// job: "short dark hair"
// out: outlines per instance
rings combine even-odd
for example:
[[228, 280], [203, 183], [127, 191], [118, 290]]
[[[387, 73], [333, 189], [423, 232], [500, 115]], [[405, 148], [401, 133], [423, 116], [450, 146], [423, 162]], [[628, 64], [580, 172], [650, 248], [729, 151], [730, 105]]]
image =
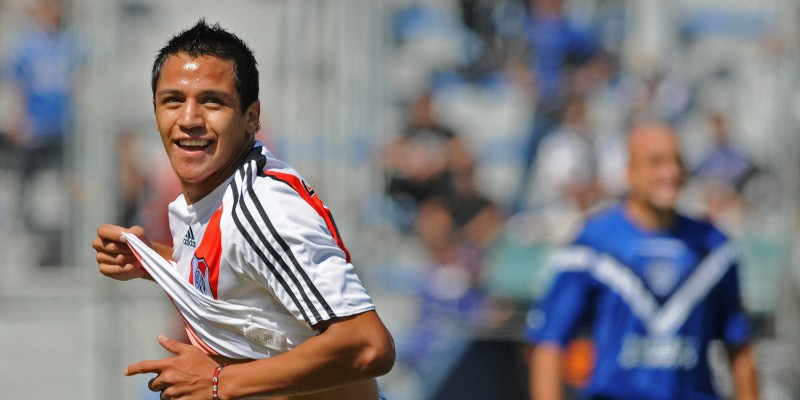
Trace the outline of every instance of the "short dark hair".
[[191, 57], [211, 56], [232, 62], [234, 82], [240, 98], [241, 112], [245, 111], [250, 105], [258, 99], [259, 85], [257, 65], [255, 58], [251, 49], [237, 36], [220, 27], [218, 23], [210, 25], [204, 19], [200, 19], [194, 26], [177, 34], [159, 51], [152, 68], [151, 85], [154, 99], [156, 91], [156, 87], [163, 65], [168, 57], [181, 53], [185, 53]]

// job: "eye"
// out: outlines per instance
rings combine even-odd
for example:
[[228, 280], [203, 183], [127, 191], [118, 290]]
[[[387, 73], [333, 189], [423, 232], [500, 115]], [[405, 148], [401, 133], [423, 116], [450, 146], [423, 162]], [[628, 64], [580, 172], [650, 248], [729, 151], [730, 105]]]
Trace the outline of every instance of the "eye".
[[211, 96], [203, 100], [204, 105], [205, 104], [216, 105], [224, 105], [224, 101], [220, 98], [215, 96]]
[[165, 105], [176, 104], [182, 102], [181, 98], [177, 96], [166, 96], [161, 98], [160, 103]]

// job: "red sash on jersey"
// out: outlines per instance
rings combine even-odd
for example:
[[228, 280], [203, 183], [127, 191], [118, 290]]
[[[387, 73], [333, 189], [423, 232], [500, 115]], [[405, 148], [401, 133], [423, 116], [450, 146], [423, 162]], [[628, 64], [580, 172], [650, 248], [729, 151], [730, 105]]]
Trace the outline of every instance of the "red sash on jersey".
[[201, 242], [195, 251], [189, 275], [189, 283], [196, 287], [195, 274], [200, 273], [202, 279], [206, 280], [212, 296], [214, 299], [218, 299], [218, 295], [217, 290], [219, 277], [220, 261], [222, 250], [220, 225], [220, 221], [222, 213], [222, 205], [211, 217], [207, 225]]
[[294, 175], [265, 169], [264, 173], [269, 176], [286, 183], [292, 187], [324, 220], [327, 226], [338, 246], [345, 253], [347, 262], [350, 262], [350, 254], [345, 246], [334, 221], [331, 211], [327, 208], [316, 194], [312, 188], [303, 181]]

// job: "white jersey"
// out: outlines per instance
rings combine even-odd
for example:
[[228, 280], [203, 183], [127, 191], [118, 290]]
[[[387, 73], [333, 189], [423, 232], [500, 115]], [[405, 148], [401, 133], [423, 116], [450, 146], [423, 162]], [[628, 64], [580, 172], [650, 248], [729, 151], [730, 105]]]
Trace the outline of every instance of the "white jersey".
[[[287, 332], [288, 346], [257, 347], [256, 352], [263, 356], [274, 355], [276, 350], [285, 350], [317, 332], [311, 328], [316, 324], [337, 317], [355, 315], [375, 308], [372, 301], [355, 272], [331, 215], [315, 193], [290, 166], [275, 158], [260, 142], [256, 143], [249, 157], [229, 179], [201, 200], [189, 206], [181, 194], [169, 207], [169, 218], [174, 247], [173, 256], [175, 271], [191, 285], [186, 287], [220, 304], [232, 304], [259, 310], [255, 318], [271, 319], [271, 331]], [[189, 335], [195, 345], [212, 354], [229, 353], [203, 339], [215, 336], [215, 329], [191, 321], [169, 290], [165, 287], [184, 317]], [[198, 307], [209, 307], [209, 303], [200, 302]], [[241, 355], [234, 358], [255, 358]]]

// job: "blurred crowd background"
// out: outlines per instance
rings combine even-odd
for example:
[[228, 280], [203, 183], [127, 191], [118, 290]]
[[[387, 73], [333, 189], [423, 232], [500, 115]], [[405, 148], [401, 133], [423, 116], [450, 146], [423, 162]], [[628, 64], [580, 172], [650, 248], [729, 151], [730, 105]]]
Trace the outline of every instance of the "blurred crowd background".
[[[713, 219], [742, 249], [741, 281], [745, 304], [755, 324], [763, 399], [800, 399], [800, 254], [797, 250], [800, 224], [800, 2], [793, 0], [242, 0], [223, 2], [208, 0], [0, 0], [0, 356], [0, 382], [6, 395], [24, 399], [148, 399], [145, 377], [124, 378], [121, 369], [133, 361], [164, 356], [154, 337], [160, 332], [180, 336], [172, 306], [157, 286], [144, 282], [117, 283], [100, 278], [90, 244], [99, 223], [144, 226], [153, 240], [169, 241], [165, 205], [179, 193], [154, 126], [149, 79], [155, 52], [175, 33], [204, 17], [241, 36], [255, 51], [261, 74], [263, 129], [258, 137], [278, 156], [297, 168], [331, 208], [360, 273], [397, 342], [398, 364], [382, 381], [390, 399], [525, 399], [528, 386], [521, 334], [528, 308], [548, 283], [547, 259], [553, 248], [569, 240], [585, 216], [625, 195], [625, 133], [630, 121], [647, 115], [671, 122], [680, 132], [689, 180], [681, 202], [684, 213]], [[580, 387], [591, 367], [590, 344], [577, 341], [565, 365], [571, 386]], [[731, 392], [724, 359], [717, 356], [718, 385], [724, 394]]]

